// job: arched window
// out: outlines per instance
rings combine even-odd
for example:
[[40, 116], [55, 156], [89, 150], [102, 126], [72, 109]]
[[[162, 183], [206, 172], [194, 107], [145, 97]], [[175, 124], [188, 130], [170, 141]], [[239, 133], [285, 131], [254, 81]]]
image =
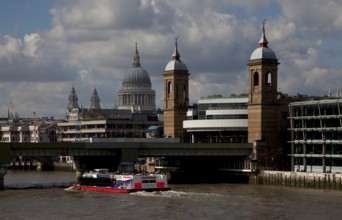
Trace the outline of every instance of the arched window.
[[258, 72], [254, 72], [253, 77], [253, 86], [259, 86], [259, 76]]
[[170, 96], [172, 93], [172, 82], [170, 82], [172, 81], [168, 82], [167, 87], [168, 96]]
[[266, 74], [266, 78], [265, 81], [266, 79], [266, 84], [267, 86], [271, 86], [272, 84], [272, 76], [271, 72], [267, 72]]

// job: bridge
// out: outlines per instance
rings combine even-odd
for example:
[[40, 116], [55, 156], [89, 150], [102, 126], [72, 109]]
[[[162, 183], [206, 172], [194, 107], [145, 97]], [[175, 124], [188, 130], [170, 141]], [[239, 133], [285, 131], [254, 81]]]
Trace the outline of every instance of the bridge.
[[53, 158], [59, 156], [73, 156], [75, 161], [76, 169], [76, 176], [80, 175], [82, 170], [86, 169], [102, 167], [112, 167], [122, 162], [136, 162], [138, 158], [155, 157], [164, 157], [172, 160], [176, 158], [182, 161], [189, 170], [208, 170], [212, 168], [216, 168], [230, 162], [239, 163], [252, 156], [252, 144], [242, 143], [200, 143], [196, 144], [190, 143], [162, 143], [126, 142], [106, 142], [84, 143], [79, 142], [69, 143], [62, 142], [60, 143], [1, 143], [0, 148], [0, 188], [3, 188], [4, 175], [7, 173], [7, 166], [11, 163], [12, 159], [18, 156], [28, 157], [39, 160], [45, 157]]

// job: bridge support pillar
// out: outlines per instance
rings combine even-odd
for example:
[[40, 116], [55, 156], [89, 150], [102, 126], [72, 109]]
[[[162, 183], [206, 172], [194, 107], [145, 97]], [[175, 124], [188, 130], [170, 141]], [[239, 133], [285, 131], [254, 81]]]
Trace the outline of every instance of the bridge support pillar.
[[3, 190], [4, 188], [4, 178], [7, 173], [7, 167], [6, 167], [2, 165], [0, 165], [0, 190]]

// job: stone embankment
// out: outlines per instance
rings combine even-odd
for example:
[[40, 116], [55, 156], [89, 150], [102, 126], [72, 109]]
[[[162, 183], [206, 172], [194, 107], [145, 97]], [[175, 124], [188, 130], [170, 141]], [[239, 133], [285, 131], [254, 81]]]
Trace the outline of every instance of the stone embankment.
[[292, 187], [304, 188], [325, 189], [331, 189], [342, 190], [342, 174], [338, 173], [313, 173], [295, 172], [273, 171], [263, 171], [257, 175], [250, 177], [250, 184], [265, 185], [274, 185]]

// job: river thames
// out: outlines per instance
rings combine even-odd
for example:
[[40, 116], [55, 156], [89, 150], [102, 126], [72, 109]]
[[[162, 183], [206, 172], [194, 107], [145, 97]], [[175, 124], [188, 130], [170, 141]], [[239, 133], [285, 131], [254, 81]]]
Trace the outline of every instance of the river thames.
[[0, 191], [0, 220], [29, 220], [80, 219], [84, 220], [91, 219], [194, 219], [303, 219], [341, 219], [342, 213], [342, 191], [336, 191], [292, 188], [275, 186], [263, 186], [236, 184], [197, 184], [171, 185], [172, 190], [168, 192], [160, 192], [150, 193], [142, 192], [125, 195], [88, 192], [76, 192], [68, 189], [75, 179], [75, 174], [67, 172], [27, 172], [9, 171], [5, 178], [5, 190]]

